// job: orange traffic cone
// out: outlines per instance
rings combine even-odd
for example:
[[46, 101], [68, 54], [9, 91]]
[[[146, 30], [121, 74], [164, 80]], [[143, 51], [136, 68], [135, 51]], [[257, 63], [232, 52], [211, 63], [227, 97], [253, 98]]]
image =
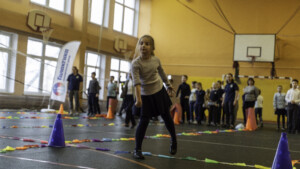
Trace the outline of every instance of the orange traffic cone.
[[115, 99], [109, 99], [109, 107], [108, 112], [106, 118], [109, 119], [114, 119], [114, 112], [113, 109], [114, 111], [113, 107], [114, 105], [113, 104], [113, 100]]
[[60, 107], [58, 114], [63, 114], [64, 112], [63, 104], [61, 104]]
[[179, 119], [179, 115], [177, 114], [179, 114], [176, 110], [174, 114], [174, 119], [173, 120], [175, 125], [179, 125], [180, 123]]
[[176, 105], [175, 103], [174, 115], [174, 119], [173, 117], [174, 124], [179, 125], [180, 124], [181, 114], [181, 110], [182, 112], [181, 107], [178, 103]]
[[246, 130], [253, 131], [257, 129], [256, 119], [255, 116], [254, 108], [249, 108], [245, 111], [247, 112], [247, 117]]
[[113, 106], [109, 105], [109, 109], [106, 117], [108, 119], [114, 119], [114, 113], [112, 111], [112, 107]]

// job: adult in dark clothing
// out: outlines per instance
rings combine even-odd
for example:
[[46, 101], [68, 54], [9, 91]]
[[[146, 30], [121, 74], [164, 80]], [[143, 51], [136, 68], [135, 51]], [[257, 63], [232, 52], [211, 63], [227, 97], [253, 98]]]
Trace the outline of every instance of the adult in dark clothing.
[[238, 93], [239, 89], [236, 83], [234, 83], [233, 79], [233, 75], [230, 73], [229, 72], [226, 76], [226, 81], [227, 83], [225, 87], [224, 94], [224, 100], [222, 104], [224, 108], [224, 112], [226, 117], [226, 127], [234, 128], [234, 107], [237, 103], [238, 99]]
[[186, 82], [188, 78], [188, 76], [187, 75], [183, 75], [182, 78], [182, 84], [179, 85], [176, 95], [177, 98], [180, 92], [180, 102], [182, 109], [182, 118], [181, 122], [184, 123], [185, 121], [185, 115], [189, 124], [190, 124], [190, 116], [189, 101], [189, 97], [191, 93], [191, 91], [190, 87]]
[[79, 91], [81, 82], [83, 82], [83, 79], [81, 75], [79, 73], [78, 75], [78, 70], [76, 66], [73, 66], [72, 70], [72, 74], [69, 75], [67, 79], [68, 83], [67, 86], [68, 86], [69, 104], [69, 108], [70, 112], [68, 112], [72, 115], [74, 115], [73, 106], [73, 96], [75, 99], [75, 110], [77, 115], [79, 110], [80, 105], [79, 100]]

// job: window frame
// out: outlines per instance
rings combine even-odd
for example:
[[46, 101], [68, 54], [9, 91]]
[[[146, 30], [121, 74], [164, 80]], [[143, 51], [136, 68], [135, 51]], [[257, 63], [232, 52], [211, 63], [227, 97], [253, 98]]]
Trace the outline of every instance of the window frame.
[[[103, 26], [107, 28], [108, 28], [109, 24], [109, 20], [110, 6], [110, 0], [103, 0], [104, 6], [105, 12], [104, 10], [105, 17], [102, 16], [102, 20], [104, 20], [103, 24], [104, 22], [104, 25]], [[102, 26], [102, 23], [99, 24], [91, 21], [92, 9], [91, 11], [92, 7], [91, 9], [92, 1], [94, 0], [89, 0], [88, 3], [89, 3], [88, 6], [89, 6], [88, 9], [88, 22], [92, 24], [99, 25], [97, 26]], [[103, 15], [103, 11], [101, 11], [102, 13]]]
[[[0, 52], [7, 53], [8, 55], [7, 61], [6, 78], [7, 78], [6, 80], [4, 89], [0, 89], [0, 93], [14, 93], [15, 78], [16, 66], [16, 56], [17, 52], [14, 52], [17, 50], [18, 39], [18, 35], [14, 33], [4, 31], [0, 30], [0, 35], [8, 36], [9, 38], [9, 45], [7, 48], [1, 47], [0, 48]], [[11, 78], [12, 79], [8, 79], [7, 77]], [[15, 51], [13, 51], [14, 49]]]
[[[122, 58], [114, 57], [112, 55], [111, 60], [114, 59], [118, 60], [119, 61], [119, 65], [118, 70], [111, 69], [111, 64], [110, 65], [109, 78], [111, 75], [112, 70], [114, 72], [118, 72], [118, 77], [116, 78], [115, 76], [115, 82], [117, 79], [118, 84], [117, 82], [119, 89], [119, 93], [117, 97], [120, 101], [121, 98], [120, 97], [121, 93], [122, 89], [121, 91], [122, 87], [121, 89], [122, 86], [120, 84], [124, 81], [119, 81], [121, 80], [120, 78], [120, 74], [122, 73], [126, 73], [124, 74], [129, 73], [130, 73], [130, 69], [127, 71], [129, 72], [121, 71], [121, 61], [125, 61], [130, 63], [129, 64], [131, 63], [130, 60], [120, 59]], [[109, 62], [111, 63], [113, 62]], [[126, 78], [127, 80], [127, 77]]]
[[[44, 76], [45, 62], [46, 60], [51, 61], [56, 61], [57, 65], [58, 64], [58, 60], [59, 54], [57, 58], [46, 56], [46, 45], [48, 45], [58, 47], [60, 48], [60, 50], [62, 49], [63, 45], [53, 42], [49, 42], [46, 44], [43, 43], [43, 40], [31, 37], [28, 37], [27, 43], [30, 40], [42, 43], [42, 55], [40, 56], [33, 55], [26, 52], [26, 65], [27, 67], [27, 58], [29, 57], [33, 59], [39, 59], [41, 64], [40, 63], [39, 81], [38, 92], [26, 91], [25, 88], [26, 84], [25, 84], [24, 85], [24, 95], [44, 95], [49, 96], [51, 95], [51, 91], [48, 93], [44, 88], [43, 90]], [[26, 67], [25, 68], [25, 79], [26, 77]], [[28, 44], [27, 47], [28, 49]], [[24, 80], [24, 84], [25, 82]]]
[[[116, 1], [114, 3], [114, 9], [115, 11], [115, 6], [116, 4], [121, 5], [123, 9], [122, 20], [121, 27], [121, 31], [115, 30], [114, 28], [114, 24], [113, 26], [113, 30], [127, 35], [137, 37], [138, 29], [139, 10], [140, 4], [140, 0], [134, 0], [135, 2], [135, 7], [133, 8], [125, 5], [125, 0], [123, 0], [123, 4], [120, 3]], [[128, 34], [124, 32], [124, 22], [125, 12], [125, 8], [128, 8], [134, 11], [133, 19], [132, 34]], [[114, 19], [115, 21], [115, 17], [114, 15]]]
[[64, 9], [65, 10], [61, 11], [55, 8], [49, 6], [50, 2], [50, 0], [45, 0], [46, 2], [46, 4], [44, 5], [34, 2], [33, 2], [30, 0], [30, 3], [37, 5], [42, 6], [49, 9], [59, 12], [63, 12], [62, 13], [70, 15], [71, 13], [71, 6], [72, 0], [63, 0], [64, 2]]
[[[86, 50], [85, 53], [84, 71], [83, 80], [83, 92], [84, 90], [87, 94], [87, 87], [88, 89], [87, 82], [88, 76], [89, 76], [87, 71], [89, 67], [94, 68], [95, 68], [95, 66], [87, 65], [87, 61], [88, 57], [87, 58], [88, 53], [94, 54], [98, 56], [99, 58], [99, 64], [98, 68], [96, 65], [97, 72], [96, 73], [96, 77], [98, 81], [101, 88], [100, 92], [99, 93], [99, 99], [102, 100], [104, 99], [104, 91], [105, 73], [106, 55], [89, 50]], [[83, 93], [82, 92], [82, 97], [85, 99], [87, 99], [87, 95]]]

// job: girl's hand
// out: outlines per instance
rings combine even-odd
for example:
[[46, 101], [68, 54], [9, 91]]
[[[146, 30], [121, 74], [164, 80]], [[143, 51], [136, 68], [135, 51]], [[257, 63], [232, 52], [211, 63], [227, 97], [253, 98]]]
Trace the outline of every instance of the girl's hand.
[[142, 105], [142, 100], [141, 99], [137, 99], [135, 105], [136, 107], [140, 108]]

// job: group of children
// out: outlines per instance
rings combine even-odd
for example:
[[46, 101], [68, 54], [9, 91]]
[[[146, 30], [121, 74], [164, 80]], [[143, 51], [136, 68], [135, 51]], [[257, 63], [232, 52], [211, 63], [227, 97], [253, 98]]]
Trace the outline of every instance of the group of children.
[[[180, 93], [180, 102], [182, 109], [182, 118], [181, 123], [185, 123], [185, 118], [189, 124], [195, 123], [201, 125], [203, 121], [206, 121], [205, 110], [209, 111], [207, 126], [220, 126], [222, 120], [223, 127], [233, 127], [234, 123], [235, 117], [228, 113], [227, 117], [225, 110], [221, 117], [222, 108], [225, 102], [225, 107], [231, 111], [235, 110], [233, 106], [229, 104], [229, 102], [233, 104], [232, 97], [235, 99], [235, 95], [228, 95], [224, 101], [225, 91], [222, 87], [222, 81], [213, 82], [212, 87], [204, 91], [201, 82], [192, 81], [192, 90], [186, 82], [189, 76], [185, 75], [182, 75], [182, 84], [179, 85], [176, 96], [177, 98]], [[237, 85], [234, 85], [234, 89], [238, 90]], [[227, 89], [229, 93], [230, 87]]]
[[[188, 78], [187, 74], [182, 76], [182, 84], [179, 85], [177, 92], [176, 97], [180, 94], [180, 101], [182, 108], [182, 116], [181, 123], [185, 123], [185, 118], [190, 125], [192, 123], [200, 125], [207, 120], [207, 126], [220, 126], [228, 128], [233, 128], [235, 124], [238, 107], [238, 86], [233, 82], [231, 74], [227, 74], [227, 84], [223, 90], [221, 81], [213, 82], [212, 87], [204, 91], [200, 82], [192, 81], [192, 90], [186, 82]], [[293, 119], [300, 119], [300, 113], [296, 112], [300, 109], [287, 100], [285, 93], [282, 92], [283, 88], [280, 84], [277, 88], [277, 93], [274, 94], [273, 103], [274, 111], [277, 116], [277, 124], [278, 130], [286, 130], [285, 120], [288, 109], [292, 110], [289, 117], [289, 121], [288, 128], [290, 133], [295, 133], [296, 130], [300, 131], [300, 123], [299, 123]], [[263, 98], [261, 95], [261, 91], [254, 86], [254, 79], [248, 78], [247, 85], [244, 89], [244, 94], [242, 95], [243, 105], [244, 124], [246, 124], [247, 118], [247, 108], [255, 108], [255, 114], [258, 124], [263, 127], [262, 113], [263, 107]], [[126, 111], [125, 126], [128, 127], [131, 121], [131, 128], [134, 128], [136, 124], [133, 112], [135, 108], [134, 103], [134, 88], [131, 74], [128, 74], [128, 77], [123, 87], [123, 91], [121, 95], [123, 99], [122, 109]], [[94, 71], [91, 75], [92, 79], [89, 84], [88, 91], [89, 115], [91, 116], [93, 112], [100, 112], [97, 95], [101, 88], [95, 76]], [[111, 77], [111, 81], [107, 87], [112, 90], [109, 95], [113, 95], [113, 91], [117, 90], [113, 82], [113, 77]], [[237, 91], [234, 96], [230, 96], [230, 90]], [[205, 110], [209, 110], [208, 119], [206, 119]], [[116, 98], [116, 96], [108, 96], [108, 98]], [[298, 83], [296, 79], [292, 83]], [[292, 86], [290, 90], [294, 91]], [[297, 85], [295, 90], [298, 91]]]
[[[226, 84], [224, 88], [222, 88], [222, 81], [213, 82], [212, 87], [204, 91], [200, 82], [192, 81], [192, 90], [186, 82], [188, 78], [187, 74], [182, 76], [182, 82], [179, 86], [177, 91], [176, 98], [180, 93], [180, 103], [182, 107], [182, 116], [181, 123], [185, 123], [185, 119], [187, 119], [188, 124], [195, 123], [201, 124], [201, 123], [206, 121], [205, 110], [209, 111], [207, 123], [208, 126], [221, 126], [227, 128], [234, 128], [236, 120], [238, 108], [239, 89], [236, 83], [234, 83], [232, 74], [230, 73], [226, 75]], [[300, 92], [297, 78], [292, 81], [291, 87], [286, 94], [282, 92], [283, 90], [282, 85], [278, 85], [277, 90], [273, 98], [273, 106], [275, 115], [277, 115], [277, 127], [278, 131], [282, 130], [282, 131], [286, 130], [286, 115], [287, 117], [287, 126], [288, 132], [294, 134], [297, 130], [300, 134]], [[263, 107], [263, 97], [261, 94], [261, 90], [254, 86], [255, 82], [253, 78], [249, 78], [247, 81], [247, 85], [243, 90], [242, 101], [243, 99], [243, 107], [242, 107], [245, 125], [247, 122], [247, 117], [250, 112], [254, 110], [257, 125], [258, 123], [260, 127], [263, 127], [263, 121], [262, 117]]]
[[[133, 128], [136, 124], [133, 115], [133, 111], [140, 110], [140, 118], [138, 126], [136, 130], [135, 139], [136, 145], [133, 155], [134, 159], [144, 159], [142, 152], [142, 144], [150, 119], [153, 117], [161, 116], [171, 137], [170, 142], [170, 147], [169, 151], [173, 156], [177, 151], [177, 142], [175, 129], [173, 120], [170, 115], [170, 108], [172, 103], [170, 97], [174, 91], [161, 65], [159, 58], [155, 56], [153, 51], [155, 50], [154, 40], [150, 35], [144, 35], [138, 41], [136, 52], [138, 57], [133, 60], [131, 67], [131, 73], [124, 86], [125, 91], [123, 95], [124, 103], [123, 107], [126, 111], [126, 117], [125, 126], [129, 126], [130, 120]], [[200, 82], [192, 82], [192, 91], [186, 82], [189, 76], [182, 76], [182, 83], [178, 88], [176, 97], [180, 94], [180, 103], [182, 107], [182, 118], [181, 123], [185, 123], [185, 118], [189, 124], [194, 123], [200, 124], [206, 120], [205, 111], [207, 108], [209, 112], [207, 125], [222, 126], [228, 128], [234, 128], [238, 108], [239, 90], [238, 85], [234, 82], [232, 73], [226, 74], [226, 84], [223, 89], [221, 80], [213, 83], [211, 89], [204, 90]], [[282, 86], [278, 86], [278, 91], [274, 96], [274, 106], [275, 112], [278, 116], [278, 130], [280, 127], [280, 117], [282, 117], [282, 129], [285, 129], [285, 115], [288, 114], [288, 129], [289, 133], [295, 133], [297, 129], [300, 132], [300, 123], [297, 122], [300, 118], [299, 108], [300, 98], [300, 92], [297, 88], [298, 84], [298, 80], [293, 80], [292, 87], [286, 94], [282, 93]], [[249, 78], [243, 94], [243, 107], [244, 121], [246, 124], [247, 116], [255, 108], [256, 117], [260, 117], [258, 121], [261, 127], [263, 126], [262, 119], [262, 110], [263, 98], [260, 94], [260, 90], [254, 86], [254, 79]], [[89, 103], [91, 111], [94, 111], [95, 98], [98, 98], [98, 94], [100, 89], [99, 83], [95, 79], [95, 73], [92, 73], [92, 79], [89, 85]], [[118, 90], [112, 83], [108, 88]], [[134, 100], [133, 92], [135, 96]]]
[[[202, 85], [200, 82], [193, 81], [192, 84], [192, 89], [190, 89], [190, 87], [186, 82], [188, 78], [188, 76], [183, 74], [182, 78], [182, 82], [179, 86], [176, 95], [177, 98], [180, 93], [180, 102], [182, 110], [182, 116], [181, 123], [185, 123], [185, 118], [189, 124], [194, 123], [201, 125], [201, 122], [205, 120], [206, 118], [205, 114], [204, 113], [207, 108], [211, 112], [208, 119], [208, 125], [211, 125], [211, 123], [217, 124], [217, 118], [218, 120], [217, 111], [219, 111], [221, 100], [220, 98], [222, 97], [223, 91], [218, 85], [221, 82], [215, 83], [213, 83], [213, 86], [211, 90], [209, 89], [205, 91], [203, 90]], [[195, 111], [195, 116], [194, 114]]]
[[[238, 104], [239, 96], [239, 89], [237, 84], [233, 82], [233, 77], [231, 73], [226, 75], [226, 84], [224, 88], [221, 81], [213, 82], [211, 88], [204, 91], [201, 82], [192, 81], [192, 90], [186, 82], [188, 78], [187, 74], [182, 76], [182, 83], [179, 85], [176, 96], [177, 98], [180, 93], [180, 102], [182, 109], [182, 116], [181, 123], [185, 123], [185, 119], [187, 119], [188, 124], [195, 123], [201, 125], [201, 123], [207, 121], [207, 126], [221, 126], [227, 128], [234, 128], [236, 121], [237, 114], [239, 103]], [[247, 86], [243, 90], [242, 101], [243, 99], [243, 105], [244, 125], [247, 121], [247, 116], [252, 107], [254, 111], [255, 115], [257, 124], [261, 127], [263, 127], [262, 111], [263, 109], [263, 97], [261, 94], [261, 90], [254, 86], [255, 82], [253, 78], [249, 78], [247, 82]], [[277, 90], [278, 92], [274, 94], [274, 99], [273, 103], [274, 107], [274, 111], [277, 116], [278, 130], [285, 130], [286, 103], [285, 99], [285, 95], [282, 91], [282, 86], [278, 86]], [[206, 119], [205, 110], [208, 110], [208, 119]], [[280, 116], [282, 120], [282, 126], [280, 129]], [[300, 129], [300, 122], [299, 127]]]

